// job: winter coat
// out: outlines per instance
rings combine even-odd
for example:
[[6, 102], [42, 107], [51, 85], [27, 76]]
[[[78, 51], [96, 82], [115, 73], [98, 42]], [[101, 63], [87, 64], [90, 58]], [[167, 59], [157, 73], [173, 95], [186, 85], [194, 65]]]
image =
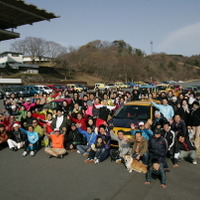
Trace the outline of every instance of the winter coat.
[[118, 142], [119, 148], [120, 149], [118, 149], [120, 153], [120, 157], [125, 156], [123, 155], [129, 154], [131, 150], [130, 146], [130, 142], [128, 141], [122, 140], [124, 139], [119, 139], [117, 135], [115, 135], [111, 130], [110, 133], [111, 139], [112, 139]]
[[[140, 155], [141, 156], [143, 156], [143, 154], [148, 152], [148, 144], [147, 140], [143, 137], [141, 141], [140, 142], [136, 141], [134, 143], [132, 149], [132, 153], [135, 154], [136, 153]], [[138, 146], [138, 150], [137, 148]]]
[[171, 130], [167, 131], [162, 130], [161, 135], [167, 140], [168, 146], [168, 150], [170, 150], [175, 144], [176, 135], [175, 135], [174, 131]]
[[96, 133], [92, 132], [90, 135], [89, 133], [85, 131], [80, 128], [78, 128], [78, 131], [83, 135], [86, 137], [88, 147], [89, 146], [91, 146], [91, 144], [95, 144], [96, 143], [96, 139], [97, 137]]
[[158, 109], [160, 110], [160, 111], [163, 115], [168, 121], [173, 118], [174, 114], [174, 111], [172, 107], [173, 106], [167, 105], [156, 104], [156, 103], [152, 101], [152, 105]]
[[67, 136], [67, 137], [66, 141], [70, 143], [71, 144], [76, 144], [74, 145], [83, 144], [83, 139], [82, 135], [77, 131], [79, 130], [71, 130]]
[[153, 158], [153, 156], [158, 157], [165, 157], [168, 149], [168, 145], [166, 140], [165, 138], [161, 136], [158, 138], [157, 139], [154, 135], [154, 137], [150, 138], [149, 143], [149, 152], [152, 156]]
[[191, 126], [200, 126], [200, 106], [199, 108], [191, 112], [190, 117], [190, 121], [189, 119], [190, 123], [189, 122], [190, 125]]

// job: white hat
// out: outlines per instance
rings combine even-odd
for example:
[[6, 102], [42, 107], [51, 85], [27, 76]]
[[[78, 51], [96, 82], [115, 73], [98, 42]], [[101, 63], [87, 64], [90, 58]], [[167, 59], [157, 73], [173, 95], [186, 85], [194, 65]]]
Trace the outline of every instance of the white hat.
[[138, 125], [140, 126], [144, 126], [144, 122], [141, 121], [141, 123], [140, 121]]
[[56, 131], [60, 132], [59, 128], [55, 128], [54, 131], [55, 133]]
[[31, 99], [29, 98], [27, 98], [26, 101], [31, 101]]
[[13, 126], [14, 127], [18, 127], [20, 125], [18, 123], [14, 123]]

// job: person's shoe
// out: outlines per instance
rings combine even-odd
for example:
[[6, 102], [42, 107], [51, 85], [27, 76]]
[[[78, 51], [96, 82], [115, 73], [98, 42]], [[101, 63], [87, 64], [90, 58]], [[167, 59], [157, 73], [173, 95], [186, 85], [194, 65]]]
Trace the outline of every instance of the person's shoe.
[[116, 162], [116, 164], [121, 164], [122, 162], [122, 160], [121, 159], [117, 159]]
[[54, 156], [50, 155], [49, 154], [49, 158], [52, 158]]
[[196, 165], [197, 165], [197, 161], [193, 161], [193, 164]]
[[22, 156], [27, 156], [27, 151], [24, 151], [22, 154]]
[[86, 163], [94, 163], [94, 160], [93, 159], [89, 159], [89, 158], [83, 161]]
[[99, 159], [97, 159], [94, 161], [95, 165], [99, 163]]
[[63, 159], [63, 155], [59, 155], [57, 156], [56, 157], [56, 158]]
[[15, 151], [15, 148], [13, 147], [10, 149], [13, 151]]
[[164, 168], [165, 173], [166, 172], [170, 172], [171, 171], [167, 168]]
[[35, 155], [34, 151], [31, 151], [30, 154], [30, 156], [34, 156]]
[[14, 151], [18, 151], [18, 148], [16, 147], [14, 147]]
[[81, 151], [77, 150], [77, 153], [80, 154], [80, 152]]
[[86, 157], [90, 154], [88, 153], [84, 153], [83, 156]]

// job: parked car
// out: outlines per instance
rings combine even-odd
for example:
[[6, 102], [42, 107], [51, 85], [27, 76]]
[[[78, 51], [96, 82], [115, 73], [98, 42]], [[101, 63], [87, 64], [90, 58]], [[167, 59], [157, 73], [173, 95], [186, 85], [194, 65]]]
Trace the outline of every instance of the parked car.
[[55, 85], [49, 84], [51, 85], [45, 85], [50, 88], [54, 91], [59, 92], [60, 91], [64, 91], [66, 88], [62, 85]]
[[10, 94], [14, 94], [17, 98], [17, 91], [15, 91], [11, 88], [13, 87], [3, 87], [2, 90], [4, 93], [6, 98], [8, 98], [12, 95]]
[[80, 84], [79, 83], [75, 85], [78, 87], [83, 88], [83, 91], [87, 91], [88, 89], [88, 87], [84, 86], [86, 85]]
[[26, 90], [23, 86], [13, 86], [11, 87], [16, 93], [17, 97], [30, 97], [30, 91]]
[[43, 85], [36, 85], [34, 86], [39, 88], [39, 89], [44, 91], [44, 92], [48, 94], [52, 92], [53, 91], [50, 87]]
[[117, 86], [114, 84], [110, 84], [112, 83], [108, 84], [105, 86], [105, 89], [108, 89], [117, 90]]
[[[154, 116], [154, 112], [156, 109], [157, 108], [153, 107], [150, 101], [133, 101], [127, 103], [116, 111], [111, 119], [109, 120], [108, 121], [109, 124], [113, 124], [115, 133], [116, 135], [118, 130], [123, 130], [126, 132], [130, 132], [131, 128], [131, 123], [133, 123], [137, 125], [139, 122], [143, 121], [144, 123], [149, 119], [153, 120]], [[158, 101], [156, 101], [156, 103], [161, 103]]]
[[0, 99], [3, 99], [5, 96], [5, 94], [1, 88], [0, 90]]
[[43, 90], [38, 87], [34, 86], [35, 85], [32, 85], [28, 86], [24, 86], [25, 90], [29, 91], [30, 96], [34, 96], [34, 94], [39, 94], [41, 92], [45, 92]]
[[68, 91], [71, 93], [74, 92], [82, 92], [83, 91], [83, 87], [81, 86], [79, 85], [81, 84], [67, 84], [67, 86], [66, 86]]
[[50, 102], [44, 105], [45, 107], [49, 107], [47, 108], [54, 110], [52, 109], [57, 109], [61, 107], [62, 106], [62, 102], [64, 101], [68, 101], [66, 102], [70, 105], [72, 103], [72, 99], [70, 98], [64, 98], [62, 99], [57, 99], [53, 100]]
[[115, 86], [118, 88], [128, 88], [128, 85], [125, 84], [121, 82], [115, 82]]
[[103, 83], [95, 83], [95, 85], [94, 90], [100, 89], [98, 90], [104, 90], [106, 85]]

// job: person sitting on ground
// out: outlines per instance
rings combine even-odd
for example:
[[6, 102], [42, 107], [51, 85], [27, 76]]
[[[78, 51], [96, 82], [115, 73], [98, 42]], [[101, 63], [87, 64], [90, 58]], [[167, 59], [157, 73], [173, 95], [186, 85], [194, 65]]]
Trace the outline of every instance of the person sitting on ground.
[[[131, 150], [130, 146], [131, 142], [129, 141], [125, 135], [125, 132], [122, 130], [118, 130], [117, 135], [116, 136], [112, 130], [110, 132], [111, 139], [112, 139], [118, 142], [119, 148], [118, 147], [119, 152], [118, 159], [117, 157], [116, 163], [119, 164], [123, 162], [123, 156], [127, 154], [130, 154]], [[112, 154], [112, 149], [110, 152], [111, 156]]]
[[86, 137], [87, 144], [85, 145], [77, 145], [77, 153], [80, 153], [84, 155], [84, 156], [88, 156], [89, 152], [91, 148], [91, 145], [95, 143], [96, 141], [97, 135], [90, 126], [87, 126], [87, 131], [82, 130], [81, 128], [81, 124], [76, 124], [77, 127], [79, 132], [80, 133], [84, 136]]
[[197, 161], [196, 150], [193, 143], [183, 134], [180, 133], [178, 136], [178, 137], [175, 148], [175, 156], [174, 154], [175, 162], [174, 167], [179, 167], [178, 163], [178, 159], [179, 160], [186, 158], [189, 158], [192, 162], [193, 164], [197, 164]]
[[66, 135], [66, 148], [67, 150], [71, 150], [72, 151], [77, 149], [77, 145], [83, 145], [83, 137], [79, 132], [77, 128], [75, 123], [72, 123], [71, 126], [71, 132], [70, 130], [69, 134]]
[[143, 164], [148, 165], [148, 144], [147, 140], [143, 137], [141, 132], [139, 131], [135, 133], [135, 137], [132, 149], [132, 158], [133, 158], [137, 160], [142, 160]]
[[7, 147], [7, 141], [9, 137], [9, 136], [6, 129], [5, 130], [5, 126], [2, 124], [0, 124], [0, 150], [1, 150]]
[[142, 134], [143, 138], [144, 137], [148, 142], [149, 140], [153, 135], [153, 134], [152, 130], [145, 127], [146, 125], [145, 126], [144, 122], [140, 122], [138, 123], [139, 129], [136, 129], [136, 127], [132, 122], [131, 127], [132, 131], [131, 129], [131, 135], [135, 135], [135, 133], [139, 130]]
[[99, 163], [99, 158], [101, 154], [105, 152], [105, 143], [107, 142], [103, 141], [104, 140], [100, 137], [97, 137], [97, 139], [96, 143], [91, 145], [91, 149], [89, 153], [88, 158], [83, 162], [87, 163], [91, 163], [92, 162], [96, 164]]
[[[101, 125], [99, 129], [99, 133], [97, 137], [97, 138], [101, 138], [101, 139], [103, 142], [104, 149], [101, 149], [101, 151], [99, 151], [99, 153], [98, 157], [95, 156], [95, 151], [92, 149], [90, 150], [89, 155], [87, 160], [90, 160], [85, 162], [93, 162], [94, 160], [95, 164], [96, 164], [103, 161], [109, 157], [110, 153], [110, 136], [108, 131], [106, 127], [106, 125]], [[94, 158], [96, 157], [96, 159]]]
[[45, 135], [49, 137], [52, 142], [52, 147], [46, 147], [44, 151], [48, 154], [50, 155], [49, 158], [54, 157], [59, 158], [63, 158], [63, 156], [66, 152], [66, 149], [64, 147], [64, 135], [59, 132], [61, 131], [57, 128], [55, 128], [53, 134], [49, 134], [45, 132]]
[[147, 174], [146, 175], [146, 180], [145, 184], [150, 184], [151, 182], [151, 180], [152, 178], [157, 179], [157, 178], [160, 179], [161, 183], [161, 187], [164, 188], [168, 187], [166, 185], [166, 175], [162, 165], [159, 161], [155, 159], [156, 160], [153, 160], [152, 164], [148, 170]]
[[10, 149], [14, 151], [18, 151], [17, 150], [22, 148], [23, 147], [24, 147], [25, 142], [26, 138], [25, 134], [21, 131], [19, 130], [19, 126], [20, 127], [18, 123], [16, 123], [13, 125], [13, 129], [10, 133], [10, 137], [7, 141], [9, 148]]
[[28, 126], [28, 130], [26, 130], [22, 128], [21, 129], [21, 125], [19, 125], [19, 130], [26, 134], [27, 138], [27, 140], [25, 142], [24, 151], [22, 155], [22, 156], [26, 156], [30, 151], [30, 156], [34, 156], [36, 151], [37, 150], [39, 145], [38, 144], [39, 138], [38, 133], [34, 131], [34, 127], [31, 125]]

